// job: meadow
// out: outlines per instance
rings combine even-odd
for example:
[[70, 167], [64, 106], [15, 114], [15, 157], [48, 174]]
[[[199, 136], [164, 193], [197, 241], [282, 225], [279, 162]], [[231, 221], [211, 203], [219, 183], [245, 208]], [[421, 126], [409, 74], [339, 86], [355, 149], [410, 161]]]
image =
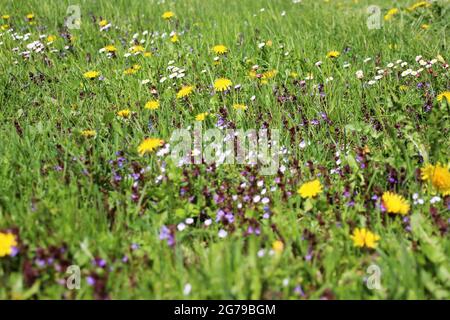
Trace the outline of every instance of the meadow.
[[[2, 0], [0, 8], [0, 299], [450, 299], [450, 144], [449, 1], [267, 0], [77, 0]], [[260, 163], [234, 163], [208, 162], [192, 150], [200, 162], [176, 161], [171, 156], [174, 145], [172, 135], [176, 129], [191, 131], [201, 123], [202, 130], [213, 129], [224, 131], [222, 142], [236, 139], [225, 130], [266, 130], [279, 133], [279, 142], [268, 141], [279, 159], [275, 172], [262, 175]]]

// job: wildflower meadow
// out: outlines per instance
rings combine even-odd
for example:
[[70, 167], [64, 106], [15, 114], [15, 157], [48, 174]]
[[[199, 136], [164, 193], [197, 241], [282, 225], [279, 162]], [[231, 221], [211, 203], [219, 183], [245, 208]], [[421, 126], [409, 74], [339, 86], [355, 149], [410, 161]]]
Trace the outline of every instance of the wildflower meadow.
[[251, 299], [274, 300], [323, 299], [450, 299], [450, 92], [449, 51], [450, 2], [446, 0], [427, 1], [343, 0], [21, 0], [1, 0], [0, 11], [0, 299]]

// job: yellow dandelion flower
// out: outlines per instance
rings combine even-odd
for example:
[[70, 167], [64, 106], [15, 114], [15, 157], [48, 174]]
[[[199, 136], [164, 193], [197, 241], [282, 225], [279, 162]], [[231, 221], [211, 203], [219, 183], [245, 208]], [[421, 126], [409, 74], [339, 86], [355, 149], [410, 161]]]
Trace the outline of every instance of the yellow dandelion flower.
[[179, 38], [177, 34], [175, 33], [170, 39], [170, 40], [172, 43], [176, 43], [179, 42]]
[[360, 228], [356, 228], [355, 230], [354, 228], [353, 234], [350, 238], [353, 240], [354, 244], [354, 246], [360, 247], [364, 247], [365, 243], [365, 238], [367, 230], [364, 228], [358, 229]]
[[392, 19], [393, 16], [399, 13], [399, 9], [397, 8], [393, 8], [389, 10], [384, 17], [384, 20], [387, 21], [391, 19]]
[[81, 135], [87, 138], [91, 138], [96, 137], [97, 133], [95, 130], [87, 129], [80, 132]]
[[406, 215], [409, 211], [410, 210], [410, 206], [408, 202], [405, 198], [400, 195], [396, 194], [392, 192], [385, 192], [382, 196], [382, 203], [387, 212], [390, 213]]
[[147, 51], [148, 52], [144, 52], [143, 56], [144, 54], [144, 57], [151, 57], [152, 55], [152, 53]]
[[297, 191], [299, 195], [303, 198], [312, 198], [316, 196], [322, 192], [322, 186], [319, 180], [315, 178], [315, 180], [308, 182], [304, 183]]
[[212, 49], [213, 52], [218, 55], [222, 55], [227, 53], [228, 52], [228, 48], [225, 46], [221, 44], [217, 45], [215, 45]]
[[284, 243], [282, 241], [278, 240], [277, 240], [273, 242], [272, 247], [272, 249], [276, 252], [274, 253], [280, 254], [284, 249]]
[[204, 121], [208, 115], [209, 113], [207, 112], [203, 112], [205, 113], [201, 113], [197, 115], [196, 114], [195, 120], [198, 121]]
[[92, 79], [98, 78], [97, 77], [101, 74], [98, 71], [88, 71], [83, 74], [85, 78], [93, 80]]
[[367, 230], [366, 232], [365, 243], [366, 247], [373, 249], [376, 248], [377, 244], [377, 243], [380, 239], [380, 237], [372, 232]]
[[440, 102], [441, 102], [445, 99], [449, 105], [450, 103], [450, 91], [445, 91], [441, 93], [437, 96], [437, 100]]
[[7, 20], [11, 19], [10, 18], [10, 15], [2, 15], [2, 19]]
[[251, 70], [250, 72], [249, 70], [249, 77], [252, 79], [256, 79], [257, 77], [257, 72], [255, 70]]
[[277, 73], [277, 70], [270, 70], [265, 72], [264, 72], [261, 77], [262, 80], [266, 80], [271, 79], [275, 77]]
[[163, 19], [168, 20], [172, 19], [174, 16], [175, 18], [175, 16], [174, 12], [170, 11], [167, 11], [163, 13], [162, 16]]
[[47, 42], [51, 42], [50, 43], [55, 41], [57, 38], [57, 37], [53, 35], [49, 35], [47, 38]]
[[152, 152], [164, 144], [164, 141], [160, 139], [156, 138], [145, 138], [138, 147], [138, 153], [142, 156], [148, 153]]
[[227, 90], [231, 87], [232, 83], [232, 81], [226, 78], [218, 78], [220, 79], [216, 79], [214, 83], [214, 89], [217, 91], [222, 92]]
[[15, 234], [9, 233], [4, 233], [0, 232], [0, 257], [10, 256], [13, 252], [13, 248], [18, 245], [14, 235]]
[[105, 51], [111, 53], [116, 52], [117, 50], [115, 46], [113, 45], [108, 45], [104, 47]]
[[11, 27], [7, 24], [3, 24], [2, 26], [1, 24], [1, 30], [3, 30], [4, 31], [9, 29]]
[[30, 13], [26, 15], [26, 18], [29, 20], [33, 20], [35, 16], [33, 13]]
[[326, 56], [328, 58], [336, 58], [340, 56], [340, 52], [336, 51], [329, 51]]
[[109, 22], [105, 19], [102, 20], [98, 23], [100, 27], [103, 27], [107, 25], [108, 23]]
[[124, 118], [126, 119], [130, 117], [131, 113], [132, 112], [128, 109], [125, 109], [118, 111], [117, 114], [119, 117]]
[[437, 191], [445, 196], [450, 194], [450, 174], [449, 169], [443, 166], [439, 162], [435, 165], [428, 164], [423, 168], [421, 170], [421, 176], [422, 180], [428, 180]]
[[426, 1], [422, 1], [418, 2], [414, 4], [410, 7], [407, 9], [410, 11], [412, 11], [417, 10], [415, 9], [422, 7], [426, 7], [424, 8], [431, 6], [431, 3], [430, 3]]
[[137, 53], [141, 53], [145, 51], [145, 48], [143, 46], [139, 45], [136, 45], [132, 46], [129, 50], [130, 52], [135, 54]]
[[145, 105], [145, 109], [154, 110], [158, 109], [160, 105], [160, 102], [157, 100], [152, 100], [148, 101]]
[[248, 107], [244, 104], [233, 104], [233, 109], [238, 110], [246, 110], [247, 108]]
[[178, 98], [176, 99], [181, 99], [187, 97], [191, 95], [194, 89], [194, 86], [183, 86], [178, 92], [176, 96]]
[[365, 246], [372, 249], [377, 247], [377, 243], [380, 239], [380, 237], [365, 228], [355, 228], [352, 235], [349, 237], [353, 240], [354, 246], [359, 247], [361, 248]]
[[134, 65], [130, 68], [126, 69], [124, 72], [124, 74], [128, 75], [135, 74], [141, 67], [140, 65], [136, 64]]
[[135, 74], [137, 71], [137, 70], [133, 68], [129, 68], [125, 70], [124, 69], [124, 74], [129, 75]]

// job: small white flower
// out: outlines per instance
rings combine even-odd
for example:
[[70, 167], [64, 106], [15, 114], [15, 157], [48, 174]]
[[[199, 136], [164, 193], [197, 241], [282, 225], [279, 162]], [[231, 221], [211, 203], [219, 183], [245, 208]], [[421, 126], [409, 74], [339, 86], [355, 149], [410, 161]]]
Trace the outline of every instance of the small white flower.
[[210, 226], [212, 223], [212, 219], [208, 219], [204, 221], [205, 226]]
[[186, 225], [185, 224], [181, 222], [181, 224], [180, 222], [177, 226], [178, 231], [180, 231], [180, 232], [184, 230], [186, 227]]
[[218, 233], [219, 238], [225, 238], [227, 235], [228, 234], [227, 231], [226, 231], [223, 229], [221, 229]]
[[306, 147], [306, 143], [305, 140], [302, 140], [299, 145], [300, 148], [303, 149]]
[[432, 204], [437, 203], [441, 201], [441, 198], [438, 196], [434, 196], [431, 200], [430, 198], [430, 203]]
[[412, 71], [411, 69], [406, 69], [408, 70], [403, 71], [401, 75], [403, 77], [410, 75]]
[[362, 70], [357, 70], [355, 74], [358, 79], [362, 79], [364, 76], [364, 74]]
[[188, 218], [184, 221], [187, 222], [185, 223], [189, 225], [194, 223], [194, 219], [192, 218]]
[[183, 293], [186, 297], [187, 296], [191, 293], [192, 287], [193, 286], [189, 283], [188, 283], [184, 286]]

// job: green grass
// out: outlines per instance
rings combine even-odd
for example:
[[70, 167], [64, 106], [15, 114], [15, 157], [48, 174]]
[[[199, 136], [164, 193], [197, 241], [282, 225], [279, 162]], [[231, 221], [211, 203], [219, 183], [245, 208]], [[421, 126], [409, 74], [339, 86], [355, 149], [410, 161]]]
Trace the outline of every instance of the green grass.
[[[439, 93], [450, 90], [449, 72], [441, 60], [449, 61], [449, 1], [435, 1], [430, 7], [409, 11], [412, 1], [397, 1], [400, 12], [387, 22], [382, 18], [391, 7], [391, 1], [312, 1], [222, 0], [150, 1], [128, 0], [78, 1], [82, 13], [80, 30], [64, 30], [68, 1], [5, 1], [0, 4], [0, 15], [9, 14], [11, 27], [20, 35], [31, 33], [28, 40], [14, 40], [9, 31], [1, 30], [0, 43], [0, 231], [15, 233], [19, 251], [15, 256], [0, 257], [0, 299], [183, 299], [450, 299], [449, 195], [445, 197], [421, 179], [419, 169], [426, 163], [449, 163], [449, 103], [436, 101]], [[155, 154], [139, 156], [136, 148], [145, 137], [158, 137], [168, 142], [174, 129], [194, 126], [196, 114], [210, 112], [203, 126], [211, 129], [227, 109], [227, 120], [238, 129], [258, 129], [264, 125], [280, 130], [281, 142], [289, 151], [280, 162], [287, 169], [272, 176], [261, 176], [258, 167], [193, 165], [181, 167]], [[412, 206], [406, 217], [380, 211], [380, 195], [389, 190], [404, 196]], [[356, 227], [364, 227], [381, 236], [376, 249], [356, 248], [350, 236]], [[297, 194], [298, 187], [317, 176], [325, 188], [318, 197], [306, 201]], [[19, 54], [42, 34], [58, 37], [43, 50], [24, 60]], [[188, 217], [196, 222], [175, 233], [176, 245], [170, 246], [158, 236], [163, 225], [174, 228]], [[68, 265], [79, 265], [82, 277], [80, 290], [67, 290], [64, 281]], [[222, 76], [243, 87], [225, 94], [213, 94], [212, 83]], [[373, 263], [381, 269], [381, 290], [369, 290], [364, 282]], [[378, 5], [381, 9], [382, 29], [367, 29], [368, 5]], [[429, 73], [425, 67], [418, 77], [400, 75], [406, 69], [418, 70], [421, 66], [414, 59], [420, 54], [426, 62], [440, 56]], [[125, 56], [135, 33], [152, 56]], [[259, 65], [258, 72], [277, 70], [276, 76], [265, 84], [248, 76], [253, 65]], [[186, 70], [185, 78], [160, 82], [161, 76], [169, 77], [168, 61]], [[250, 201], [266, 187], [271, 218], [264, 219], [264, 204]], [[214, 221], [219, 208], [234, 212], [234, 222], [228, 225]], [[196, 85], [195, 93], [185, 101], [174, 98], [183, 84]], [[212, 46], [223, 43], [230, 51], [215, 64]], [[117, 58], [111, 59], [98, 50], [112, 43], [117, 49]], [[99, 71], [105, 80], [87, 80], [82, 75], [89, 70]], [[135, 189], [129, 174], [147, 168]], [[158, 110], [143, 109], [146, 102], [157, 97], [161, 104]], [[134, 114], [127, 121], [116, 116], [117, 111], [129, 108]], [[285, 243], [281, 253], [268, 254], [275, 240]], [[366, 84], [377, 75], [377, 67], [389, 72], [373, 85]], [[101, 33], [98, 23], [102, 18], [113, 24], [111, 29]], [[177, 15], [172, 21], [164, 21], [160, 15], [170, 9]], [[134, 75], [123, 75], [124, 70], [135, 64], [142, 66]], [[97, 130], [96, 138], [85, 138], [79, 133], [86, 129]], [[245, 235], [248, 226], [259, 227], [260, 235]], [[239, 102], [249, 106], [244, 112], [233, 110], [232, 105]], [[325, 57], [331, 49], [341, 52], [336, 60]], [[119, 151], [126, 161], [121, 169], [115, 162]], [[172, 43], [167, 35], [176, 30], [180, 42]], [[35, 13], [34, 24], [30, 25], [24, 16]], [[95, 266], [93, 259], [104, 259], [106, 266]], [[228, 231], [227, 238], [218, 238], [220, 228]], [[424, 204], [414, 204], [413, 194], [424, 200]], [[364, 70], [364, 80], [354, 76], [357, 70]], [[115, 171], [121, 174], [122, 181], [114, 182]], [[340, 167], [342, 174], [330, 174], [330, 170]], [[187, 296], [184, 292], [187, 283], [193, 287]], [[211, 226], [204, 226], [205, 218], [213, 219]], [[395, 62], [400, 59], [409, 63], [403, 67]], [[41, 266], [40, 261], [51, 258], [52, 262]], [[318, 85], [323, 85], [324, 96], [320, 97]], [[314, 79], [301, 83], [312, 72]], [[302, 141], [311, 143], [304, 148], [298, 147]], [[441, 202], [429, 203], [438, 194]], [[270, 40], [273, 46], [257, 46]], [[325, 112], [330, 123], [320, 117]], [[73, 36], [72, 43], [63, 34]], [[224, 202], [214, 200], [223, 195]], [[265, 187], [256, 185], [262, 179]]]

